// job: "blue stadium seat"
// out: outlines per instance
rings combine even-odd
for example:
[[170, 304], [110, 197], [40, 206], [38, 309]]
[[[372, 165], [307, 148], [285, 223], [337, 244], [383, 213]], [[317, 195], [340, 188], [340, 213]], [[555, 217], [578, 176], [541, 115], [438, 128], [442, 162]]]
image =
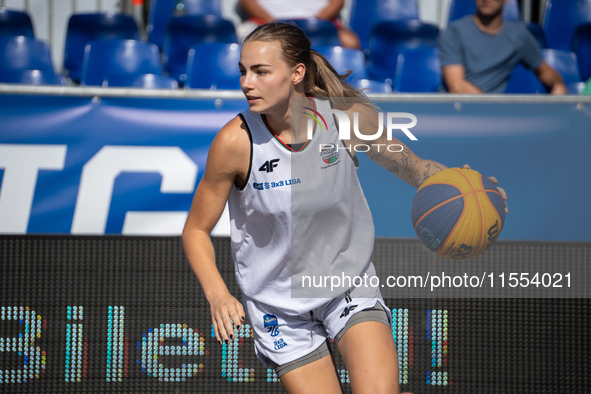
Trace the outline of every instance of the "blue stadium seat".
[[191, 15], [214, 15], [221, 18], [221, 9], [219, 0], [185, 0], [181, 3], [182, 9], [175, 12], [179, 0], [152, 0], [150, 3], [147, 26], [148, 41], [155, 43], [162, 51], [166, 32], [170, 19], [176, 14]]
[[113, 76], [110, 77], [103, 86], [114, 87], [129, 87], [153, 89], [178, 89], [178, 82], [171, 78], [162, 75], [147, 73], [148, 74], [135, 75]]
[[573, 52], [550, 49], [543, 49], [542, 51], [545, 61], [561, 75], [567, 87], [577, 83], [582, 82], [578, 66], [577, 56]]
[[398, 56], [393, 87], [395, 92], [413, 92], [418, 93], [437, 92], [442, 83], [442, 79], [441, 68], [438, 49], [431, 47], [419, 47], [415, 48], [404, 48]]
[[568, 91], [568, 94], [579, 95], [581, 95], [586, 86], [585, 82], [576, 82], [578, 83], [573, 83], [568, 85], [567, 87]]
[[591, 76], [591, 23], [587, 23], [585, 24], [581, 24], [574, 30], [572, 45], [572, 51], [577, 55], [578, 63], [582, 81], [587, 81]]
[[438, 27], [435, 25], [424, 23], [417, 20], [407, 20], [405, 21], [384, 21], [376, 23], [372, 29], [369, 47], [370, 53], [368, 60], [368, 75], [370, 79], [383, 81], [388, 79], [392, 81], [394, 80], [398, 55], [403, 48], [414, 48], [422, 46], [429, 46], [437, 49], [437, 39], [439, 31]]
[[0, 36], [0, 73], [15, 70], [40, 70], [54, 73], [49, 45], [45, 42], [36, 40], [25, 36]]
[[510, 0], [504, 4], [503, 14], [503, 18], [509, 20], [521, 21], [521, 14], [518, 1], [516, 0]]
[[392, 89], [391, 85], [384, 82], [377, 81], [368, 79], [356, 79], [349, 84], [357, 89], [364, 89], [364, 93], [392, 93]]
[[474, 0], [461, 0], [455, 1], [457, 0], [451, 0], [449, 9], [448, 20], [448, 24], [463, 17], [463, 16], [473, 14], [476, 12], [476, 8]]
[[188, 54], [190, 48], [197, 44], [218, 42], [219, 43], [237, 43], [238, 41], [233, 23], [229, 20], [221, 19], [212, 15], [189, 15], [171, 19], [165, 38], [164, 44], [163, 59], [164, 68], [169, 76], [177, 80], [179, 84], [183, 84], [186, 77], [186, 73]]
[[504, 93], [515, 94], [537, 94], [546, 93], [546, 89], [532, 70], [528, 69], [520, 63], [519, 63], [514, 66], [511, 74], [505, 89]]
[[[583, 88], [583, 83], [581, 79], [578, 67], [576, 55], [572, 52], [549, 49], [543, 49], [542, 51], [545, 61], [561, 75], [567, 87], [567, 94], [580, 94]], [[544, 86], [538, 79], [533, 70], [528, 69], [519, 63], [513, 69], [504, 93], [524, 94], [543, 93], [547, 93], [547, 89]]]
[[104, 13], [75, 14], [70, 17], [67, 28], [65, 49], [64, 56], [64, 71], [66, 75], [76, 82], [79, 82], [81, 74], [84, 56], [85, 46], [91, 41], [104, 38], [115, 39], [126, 39], [139, 40], [140, 38], [138, 27], [135, 21], [131, 16], [112, 12]]
[[374, 23], [384, 20], [392, 20], [390, 21], [400, 20], [419, 19], [418, 6], [416, 0], [354, 0], [351, 9], [350, 20], [349, 24], [352, 30], [356, 32], [360, 39], [362, 51], [369, 47], [370, 33]]
[[7, 9], [3, 7], [0, 7], [0, 35], [21, 36], [25, 36], [31, 38], [35, 38], [33, 26], [29, 15], [25, 12]]
[[0, 72], [0, 83], [12, 83], [34, 85], [55, 85], [64, 86], [68, 84], [65, 77], [61, 75], [56, 75], [53, 71], [41, 70], [13, 70], [9, 71]]
[[543, 21], [543, 27], [546, 37], [548, 48], [562, 50], [570, 51], [574, 30], [580, 24], [587, 22], [591, 22], [591, 0], [547, 0]]
[[[467, 15], [476, 14], [476, 6], [474, 0], [451, 0], [448, 18], [448, 23], [461, 18]], [[521, 16], [518, 0], [510, 0], [505, 2], [503, 10], [503, 18], [509, 20], [513, 20], [517, 21], [521, 20]]]
[[343, 74], [349, 71], [352, 71], [347, 80], [348, 83], [354, 79], [366, 79], [367, 77], [366, 64], [365, 57], [362, 51], [354, 49], [337, 46], [318, 46], [313, 48], [326, 58], [333, 67], [339, 74]]
[[240, 57], [240, 45], [235, 43], [206, 43], [193, 46], [189, 51], [187, 69], [187, 76], [184, 88], [209, 89], [241, 89], [240, 84], [240, 73], [238, 65]]
[[183, 0], [182, 2], [184, 5], [184, 12], [188, 15], [205, 15], [207, 14], [216, 16], [221, 17], [221, 7], [220, 0]]
[[101, 86], [106, 85], [111, 86], [115, 83], [110, 79], [114, 79], [132, 76], [136, 78], [143, 74], [151, 74], [162, 75], [162, 70], [160, 59], [160, 55], [156, 45], [135, 40], [105, 39], [98, 39], [90, 42], [86, 47], [82, 70], [81, 81], [81, 85], [96, 85]]
[[534, 37], [538, 43], [541, 49], [542, 48], [547, 48], [547, 44], [544, 31], [542, 27], [539, 24], [531, 22], [528, 23], [524, 22], [529, 31]]
[[336, 46], [340, 45], [337, 29], [332, 21], [314, 18], [310, 18], [307, 19], [278, 20], [281, 22], [291, 23], [297, 25], [306, 35], [310, 40], [312, 46], [318, 46], [322, 45], [327, 46]]

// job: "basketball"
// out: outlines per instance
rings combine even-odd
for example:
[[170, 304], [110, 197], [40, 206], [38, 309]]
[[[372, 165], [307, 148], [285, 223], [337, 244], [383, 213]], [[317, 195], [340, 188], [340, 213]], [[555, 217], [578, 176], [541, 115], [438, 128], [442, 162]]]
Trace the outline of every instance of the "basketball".
[[428, 249], [443, 257], [453, 259], [464, 259], [474, 257], [481, 254], [496, 241], [503, 227], [505, 214], [503, 200], [496, 186], [486, 177], [471, 169], [451, 168], [441, 171], [428, 178], [419, 188], [413, 200], [411, 212], [413, 226], [418, 237]]

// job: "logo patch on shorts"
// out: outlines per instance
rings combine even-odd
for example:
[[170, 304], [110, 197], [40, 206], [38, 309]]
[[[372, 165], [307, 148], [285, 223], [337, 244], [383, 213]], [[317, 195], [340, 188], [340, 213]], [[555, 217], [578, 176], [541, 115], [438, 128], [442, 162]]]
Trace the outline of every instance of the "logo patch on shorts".
[[281, 338], [276, 341], [274, 341], [274, 348], [275, 350], [279, 350], [287, 346], [287, 343], [283, 340], [285, 339]]
[[351, 312], [359, 305], [351, 305], [353, 306], [349, 306], [345, 307], [345, 308], [340, 316], [340, 318], [342, 318], [348, 316], [350, 312]]
[[264, 329], [265, 328], [267, 328], [267, 330], [271, 335], [273, 337], [277, 336], [280, 332], [278, 329], [278, 321], [277, 317], [271, 314], [267, 314], [263, 316]]

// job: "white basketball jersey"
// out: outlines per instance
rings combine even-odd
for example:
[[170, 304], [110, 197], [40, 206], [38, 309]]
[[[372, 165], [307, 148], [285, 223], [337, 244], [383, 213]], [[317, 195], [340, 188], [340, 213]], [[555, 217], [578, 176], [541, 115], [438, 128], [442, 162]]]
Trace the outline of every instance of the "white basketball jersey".
[[[236, 279], [244, 295], [257, 302], [279, 308], [287, 314], [301, 315], [324, 304], [330, 299], [341, 296], [352, 287], [351, 281], [356, 276], [375, 276], [375, 268], [370, 261], [375, 234], [372, 218], [358, 179], [353, 159], [339, 138], [333, 116], [323, 116], [327, 126], [316, 127], [313, 137], [301, 151], [293, 152], [282, 143], [265, 124], [263, 117], [248, 110], [242, 113], [252, 140], [249, 176], [243, 189], [233, 188], [228, 201], [230, 217], [232, 253], [235, 264]], [[319, 113], [330, 109], [330, 101], [315, 99], [316, 109]], [[336, 280], [325, 278], [340, 277], [344, 282], [339, 286], [334, 286]], [[368, 297], [374, 297], [376, 288], [367, 290]], [[356, 288], [356, 296], [364, 296]]]

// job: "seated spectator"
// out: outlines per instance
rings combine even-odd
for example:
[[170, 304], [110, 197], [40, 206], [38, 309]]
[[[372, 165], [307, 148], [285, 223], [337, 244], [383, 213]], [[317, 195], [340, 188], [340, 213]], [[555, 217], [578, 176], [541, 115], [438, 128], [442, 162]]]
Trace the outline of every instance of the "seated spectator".
[[532, 69], [551, 94], [566, 94], [567, 89], [560, 75], [545, 62], [536, 40], [523, 23], [516, 21], [502, 20], [504, 0], [475, 0], [477, 11], [474, 15], [468, 15], [452, 23], [439, 37], [440, 57], [445, 88], [451, 93], [503, 93], [513, 67], [519, 62]]
[[339, 18], [339, 14], [344, 5], [344, 0], [300, 0], [296, 1], [276, 0], [239, 0], [238, 6], [240, 10], [247, 14], [248, 19], [242, 23], [237, 28], [237, 32], [238, 36], [241, 41], [253, 30], [258, 26], [275, 20], [298, 19], [306, 19], [314, 17], [320, 19], [330, 20], [336, 25], [340, 43], [342, 46], [356, 49], [360, 49], [360, 40], [356, 33], [346, 27]]

